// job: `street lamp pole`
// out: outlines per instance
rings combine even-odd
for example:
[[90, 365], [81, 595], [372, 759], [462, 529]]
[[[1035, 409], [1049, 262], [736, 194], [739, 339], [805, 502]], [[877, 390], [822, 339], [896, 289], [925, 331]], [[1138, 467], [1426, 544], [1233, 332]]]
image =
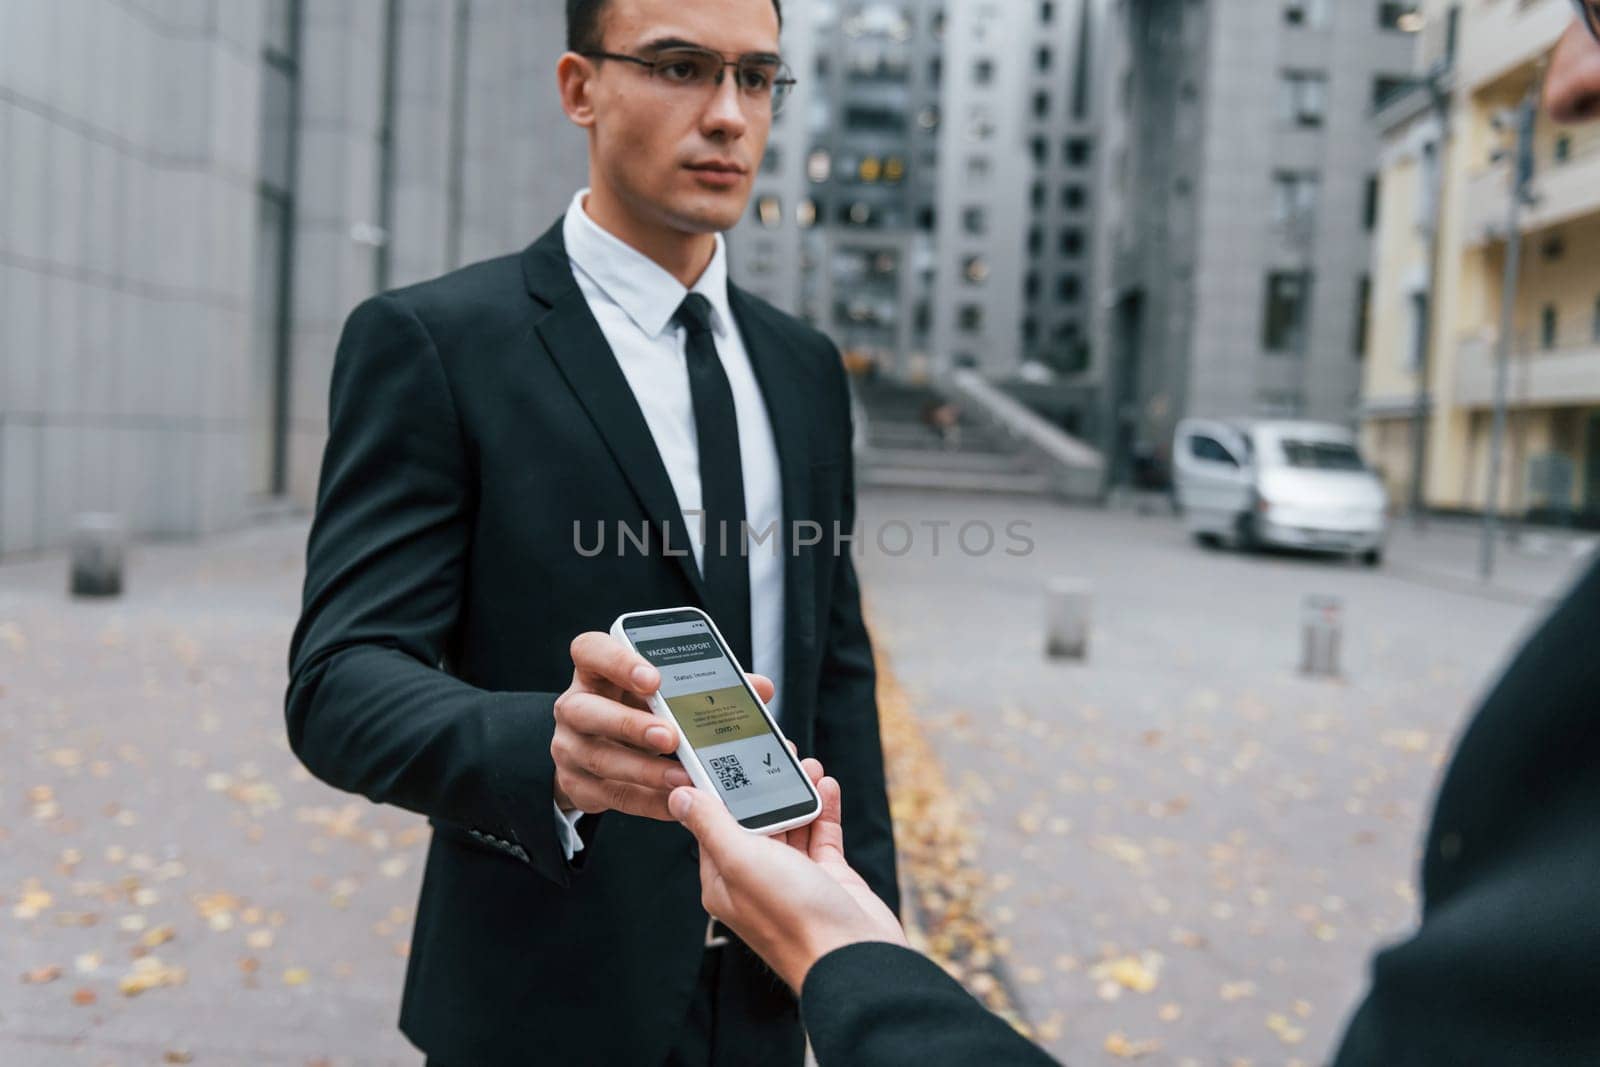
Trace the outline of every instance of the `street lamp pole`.
[[1489, 467], [1480, 548], [1480, 579], [1486, 582], [1492, 578], [1495, 564], [1495, 546], [1499, 525], [1499, 486], [1507, 422], [1507, 391], [1522, 243], [1520, 228], [1523, 206], [1527, 202], [1534, 169], [1534, 135], [1540, 82], [1537, 78], [1516, 110], [1516, 145], [1511, 171], [1500, 323], [1497, 351]]
[[1411, 471], [1409, 509], [1414, 529], [1425, 529], [1427, 501], [1425, 486], [1428, 419], [1431, 409], [1431, 369], [1434, 364], [1433, 351], [1440, 333], [1435, 324], [1439, 314], [1440, 273], [1442, 258], [1442, 220], [1451, 139], [1450, 128], [1450, 99], [1448, 84], [1452, 62], [1448, 56], [1432, 66], [1424, 77], [1437, 127], [1431, 210], [1429, 217], [1429, 268], [1427, 298], [1422, 324], [1423, 338], [1419, 349], [1411, 427]]

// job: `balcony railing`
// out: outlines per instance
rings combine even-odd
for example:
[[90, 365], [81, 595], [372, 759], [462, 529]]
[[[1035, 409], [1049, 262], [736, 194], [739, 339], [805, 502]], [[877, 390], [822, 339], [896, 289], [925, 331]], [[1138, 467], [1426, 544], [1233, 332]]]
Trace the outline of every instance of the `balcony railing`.
[[[1540, 407], [1600, 404], [1600, 339], [1574, 337], [1558, 339], [1557, 347], [1549, 348], [1519, 344], [1509, 360], [1506, 395], [1510, 407]], [[1457, 405], [1482, 408], [1493, 406], [1498, 345], [1492, 334], [1466, 336], [1459, 342], [1454, 394]]]
[[[1561, 134], [1568, 139], [1564, 157], [1556, 155], [1556, 138], [1541, 138], [1532, 189], [1534, 202], [1523, 210], [1521, 228], [1524, 234], [1586, 216], [1600, 214], [1600, 131], [1575, 130]], [[1470, 247], [1503, 238], [1509, 198], [1509, 163], [1503, 161], [1474, 173], [1468, 179], [1462, 223], [1465, 241]]]

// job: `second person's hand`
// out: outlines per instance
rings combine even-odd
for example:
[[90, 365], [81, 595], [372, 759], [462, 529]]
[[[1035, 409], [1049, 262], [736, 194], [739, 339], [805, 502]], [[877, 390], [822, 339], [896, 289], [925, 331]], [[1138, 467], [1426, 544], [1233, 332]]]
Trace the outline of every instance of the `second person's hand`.
[[822, 814], [807, 826], [770, 838], [744, 830], [718, 797], [693, 788], [676, 788], [670, 795], [670, 811], [699, 841], [702, 906], [731, 929], [798, 993], [813, 963], [834, 949], [866, 940], [907, 944], [900, 921], [845, 860], [839, 786], [813, 758], [802, 764], [817, 786], [823, 802]]

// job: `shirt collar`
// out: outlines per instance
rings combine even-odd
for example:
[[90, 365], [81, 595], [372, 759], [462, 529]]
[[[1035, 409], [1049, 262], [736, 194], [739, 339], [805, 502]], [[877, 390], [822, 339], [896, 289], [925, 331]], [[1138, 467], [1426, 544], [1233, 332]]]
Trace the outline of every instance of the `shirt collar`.
[[691, 289], [685, 288], [670, 272], [596, 223], [582, 207], [588, 189], [579, 189], [570, 204], [563, 223], [563, 236], [569, 260], [625, 312], [640, 330], [653, 339], [666, 330], [689, 291], [699, 292], [709, 300], [712, 310], [712, 329], [717, 336], [726, 338], [732, 318], [728, 295], [726, 243], [721, 233], [715, 234], [715, 252], [710, 262]]

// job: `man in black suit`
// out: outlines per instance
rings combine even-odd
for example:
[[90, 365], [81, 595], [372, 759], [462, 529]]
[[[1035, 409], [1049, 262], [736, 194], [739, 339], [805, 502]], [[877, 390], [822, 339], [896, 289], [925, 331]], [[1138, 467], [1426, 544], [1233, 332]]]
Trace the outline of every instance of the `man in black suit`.
[[[1372, 988], [1352, 1016], [1334, 1067], [1453, 1067], [1470, 1064], [1547, 1067], [1600, 1064], [1600, 700], [1600, 565], [1597, 561], [1519, 653], [1466, 729], [1441, 786], [1424, 848], [1422, 923], [1412, 936], [1375, 957]], [[717, 798], [680, 786], [669, 796], [669, 808], [699, 839], [703, 904], [744, 937], [801, 996], [804, 1019], [821, 1067], [924, 1067], [928, 1064], [1045, 1065], [1055, 1062], [984, 1008], [932, 962], [909, 949], [899, 926], [846, 861], [839, 785], [806, 760], [826, 805], [819, 820], [778, 840], [755, 837], [739, 827]], [[1567, 122], [1600, 118], [1600, 0], [1574, 0], [1580, 18], [1559, 40], [1545, 78], [1545, 104], [1552, 118]]]
[[528, 250], [364, 301], [348, 318], [334, 364], [329, 433], [308, 549], [303, 612], [292, 639], [286, 709], [290, 743], [309, 770], [331, 785], [427, 815], [433, 829], [409, 959], [400, 1027], [435, 1062], [456, 1067], [501, 1064], [800, 1063], [804, 1041], [793, 996], [742, 943], [711, 927], [698, 899], [693, 839], [669, 820], [667, 791], [688, 780], [643, 701], [660, 681], [655, 669], [603, 632], [620, 612], [694, 604], [710, 611], [799, 751], [823, 757], [850, 789], [851, 853], [887, 910], [899, 903], [868, 641], [850, 551], [854, 506], [848, 385], [837, 348], [825, 337], [729, 283], [723, 233], [741, 217], [789, 76], [778, 55], [781, 17], [777, 0], [568, 0], [569, 48], [557, 68], [565, 111], [590, 137], [590, 185]]

